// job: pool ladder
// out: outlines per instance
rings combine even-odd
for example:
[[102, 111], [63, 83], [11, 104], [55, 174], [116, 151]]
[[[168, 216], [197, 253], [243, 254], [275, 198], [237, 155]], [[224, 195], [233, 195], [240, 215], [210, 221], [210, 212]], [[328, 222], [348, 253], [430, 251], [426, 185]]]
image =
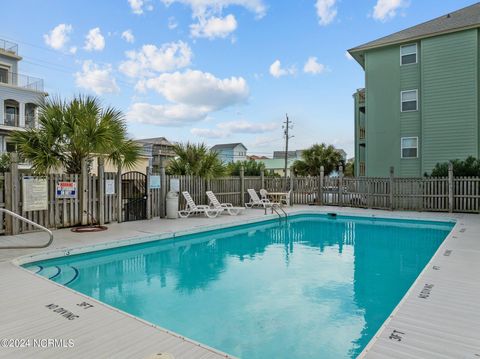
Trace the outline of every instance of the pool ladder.
[[[286, 212], [282, 207], [277, 204], [272, 204], [271, 209], [271, 214], [273, 214], [275, 212], [279, 217], [279, 219], [285, 218], [286, 219], [288, 218], [288, 214]], [[267, 207], [265, 207], [265, 216], [267, 213]], [[282, 213], [282, 214], [280, 213], [281, 211]], [[283, 217], [282, 215], [283, 213]]]
[[49, 246], [50, 246], [53, 241], [53, 233], [48, 229], [41, 225], [26, 218], [16, 213], [6, 209], [2, 208], [0, 208], [0, 213], [3, 213], [24, 222], [29, 224], [36, 228], [37, 228], [45, 232], [49, 235], [49, 240], [46, 244], [33, 246], [0, 246], [0, 249], [26, 249], [45, 248]]

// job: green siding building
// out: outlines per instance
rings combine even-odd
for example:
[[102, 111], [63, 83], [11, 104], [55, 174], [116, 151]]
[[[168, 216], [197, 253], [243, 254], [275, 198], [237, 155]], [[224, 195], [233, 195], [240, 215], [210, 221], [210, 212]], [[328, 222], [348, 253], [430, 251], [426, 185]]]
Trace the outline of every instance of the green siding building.
[[436, 163], [473, 156], [480, 157], [479, 91], [480, 81], [480, 2], [469, 7], [371, 42], [348, 51], [365, 70], [365, 89], [360, 89], [354, 94], [355, 110], [355, 170], [357, 176], [389, 176], [389, 167], [394, 166], [396, 176], [417, 177], [430, 172]]

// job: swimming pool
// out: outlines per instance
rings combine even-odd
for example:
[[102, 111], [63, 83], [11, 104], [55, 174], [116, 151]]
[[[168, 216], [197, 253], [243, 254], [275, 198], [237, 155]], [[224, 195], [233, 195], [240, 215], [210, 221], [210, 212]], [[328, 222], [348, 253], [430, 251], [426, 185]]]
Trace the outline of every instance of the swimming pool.
[[364, 218], [360, 217], [313, 215], [296, 215], [285, 222], [276, 220], [212, 231], [164, 240], [26, 264], [25, 268], [150, 322], [241, 358], [329, 358], [354, 357], [359, 354], [400, 300], [450, 231], [454, 223]]

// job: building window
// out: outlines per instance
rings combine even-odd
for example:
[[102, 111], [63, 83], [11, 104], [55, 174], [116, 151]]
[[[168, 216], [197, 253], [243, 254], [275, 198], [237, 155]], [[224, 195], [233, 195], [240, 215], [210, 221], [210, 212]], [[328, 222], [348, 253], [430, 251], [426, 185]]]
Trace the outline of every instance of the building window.
[[401, 94], [401, 111], [403, 112], [416, 111], [418, 110], [418, 90], [411, 90], [407, 91], [402, 91]]
[[400, 47], [401, 61], [401, 65], [416, 64], [417, 62], [417, 44], [408, 44], [410, 45], [405, 45]]
[[3, 83], [8, 84], [8, 75], [9, 69], [5, 67], [1, 66], [0, 67], [0, 82]]
[[418, 156], [418, 137], [405, 137], [401, 138], [401, 158], [417, 158]]

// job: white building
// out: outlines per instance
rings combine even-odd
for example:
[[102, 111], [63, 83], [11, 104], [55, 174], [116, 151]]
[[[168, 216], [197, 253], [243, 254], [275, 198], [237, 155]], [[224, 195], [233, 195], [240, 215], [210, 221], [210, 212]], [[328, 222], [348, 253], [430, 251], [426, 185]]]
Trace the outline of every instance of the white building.
[[22, 58], [18, 54], [18, 45], [4, 40], [0, 40], [0, 152], [11, 152], [15, 151], [15, 145], [9, 139], [9, 134], [14, 130], [23, 130], [37, 126], [37, 107], [39, 103], [43, 102], [46, 95], [43, 85], [43, 80], [18, 73], [18, 65]]
[[213, 146], [210, 150], [218, 153], [220, 159], [225, 163], [241, 161], [245, 161], [247, 158], [247, 148], [241, 143], [232, 143], [228, 144], [220, 144]]

